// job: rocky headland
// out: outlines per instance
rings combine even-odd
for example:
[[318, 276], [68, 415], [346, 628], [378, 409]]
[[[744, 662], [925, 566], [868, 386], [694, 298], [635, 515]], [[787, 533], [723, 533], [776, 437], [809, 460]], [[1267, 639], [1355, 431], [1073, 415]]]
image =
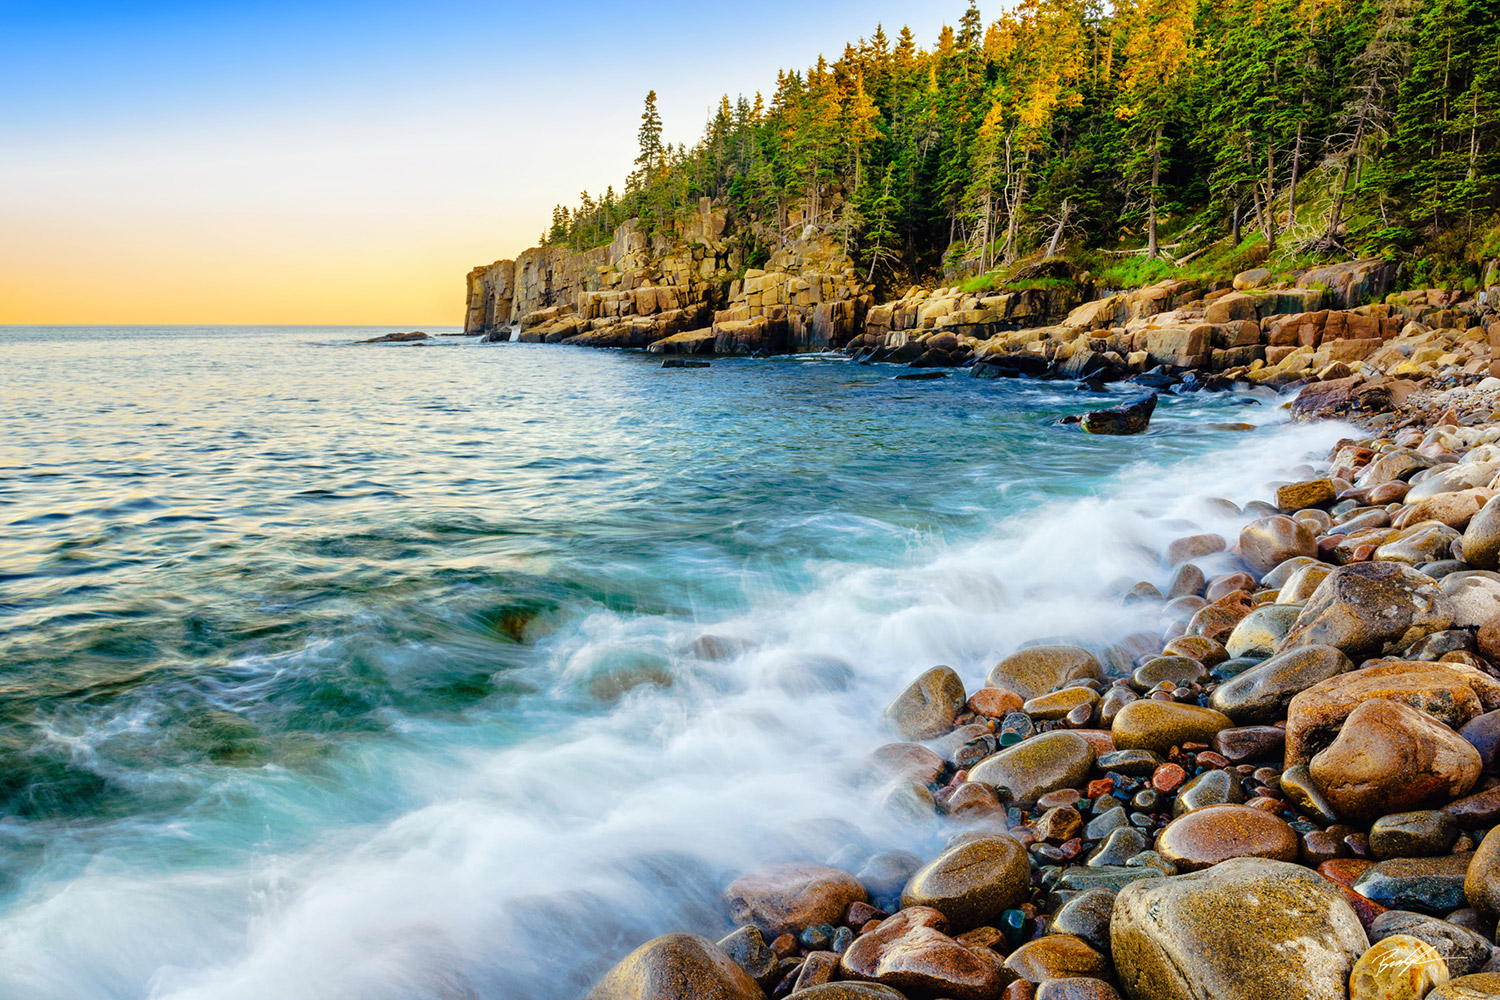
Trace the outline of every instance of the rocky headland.
[[972, 375], [1134, 380], [1163, 391], [1255, 384], [1282, 390], [1296, 419], [1339, 418], [1363, 428], [1267, 496], [1214, 499], [1243, 524], [1238, 535], [1185, 534], [1159, 554], [1160, 579], [1121, 588], [1119, 599], [1139, 612], [1140, 630], [1109, 647], [1067, 642], [1025, 647], [997, 662], [974, 690], [946, 665], [922, 669], [884, 712], [892, 741], [872, 750], [859, 777], [888, 810], [949, 823], [947, 845], [928, 857], [890, 850], [839, 866], [815, 857], [740, 874], [723, 888], [724, 915], [740, 929], [715, 942], [688, 929], [643, 943], [597, 982], [588, 1000], [805, 998], [809, 1000], [1269, 1000], [1283, 998], [1468, 1000], [1500, 994], [1500, 378], [1491, 378], [1498, 292], [1390, 291], [1394, 270], [1379, 260], [1350, 261], [1279, 279], [1252, 271], [1225, 283], [1172, 281], [1112, 294], [1079, 281], [979, 297], [950, 289], [916, 290], [883, 304], [814, 232], [767, 270], [724, 280], [735, 264], [712, 206], [704, 204], [692, 239], [667, 248], [638, 245], [626, 226], [607, 253], [567, 256], [545, 249], [470, 274], [470, 331], [537, 341], [726, 354], [832, 349], [920, 367], [965, 366]]

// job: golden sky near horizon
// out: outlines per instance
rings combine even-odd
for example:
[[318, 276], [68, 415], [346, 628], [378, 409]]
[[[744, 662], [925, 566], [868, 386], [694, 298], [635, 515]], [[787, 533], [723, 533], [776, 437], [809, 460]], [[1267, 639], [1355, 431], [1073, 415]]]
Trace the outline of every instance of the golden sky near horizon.
[[420, 6], [377, 0], [262, 0], [254, 5], [82, 0], [7, 7], [0, 25], [0, 193], [0, 324], [331, 324], [452, 327], [462, 323], [466, 272], [534, 245], [557, 203], [575, 204], [582, 190], [620, 189], [633, 163], [642, 99], [656, 89], [669, 141], [694, 143], [722, 94], [771, 93], [780, 67], [805, 67], [884, 24], [892, 36], [907, 22], [924, 45], [964, 11], [966, 0], [832, 0], [810, 7], [801, 0], [766, 0], [752, 19], [737, 9], [687, 0], [655, 0], [626, 13], [594, 0], [547, 6], [509, 0], [433, 0]]

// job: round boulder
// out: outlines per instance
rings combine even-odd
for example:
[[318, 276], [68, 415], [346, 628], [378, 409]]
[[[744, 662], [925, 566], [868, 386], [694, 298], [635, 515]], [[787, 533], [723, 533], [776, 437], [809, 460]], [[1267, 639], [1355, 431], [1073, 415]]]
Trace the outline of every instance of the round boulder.
[[1030, 805], [1049, 792], [1080, 785], [1087, 776], [1095, 760], [1095, 750], [1088, 740], [1072, 731], [1060, 730], [1034, 736], [986, 758], [970, 770], [969, 780], [993, 786], [1017, 804]]
[[1211, 743], [1216, 733], [1234, 727], [1231, 719], [1220, 712], [1198, 706], [1153, 700], [1139, 700], [1125, 705], [1115, 717], [1111, 729], [1116, 749], [1144, 749], [1165, 756], [1172, 747], [1187, 742]]
[[1245, 805], [1225, 804], [1205, 807], [1185, 813], [1167, 825], [1158, 836], [1155, 847], [1157, 852], [1183, 872], [1198, 871], [1234, 858], [1256, 857], [1290, 862], [1298, 859], [1298, 838], [1296, 832], [1285, 822], [1273, 814]]
[[731, 919], [740, 925], [753, 924], [770, 937], [816, 925], [838, 923], [851, 902], [868, 902], [868, 897], [864, 888], [854, 876], [837, 868], [798, 863], [773, 866], [758, 872], [736, 878], [726, 888], [724, 896]]
[[1305, 523], [1283, 515], [1273, 515], [1253, 522], [1240, 531], [1239, 546], [1241, 557], [1257, 575], [1264, 575], [1286, 560], [1297, 556], [1316, 557], [1319, 551], [1314, 533]]
[[1354, 663], [1336, 647], [1323, 645], [1311, 645], [1293, 649], [1275, 656], [1227, 681], [1215, 690], [1210, 700], [1211, 706], [1229, 717], [1237, 724], [1273, 723], [1283, 718], [1293, 697], [1315, 684], [1354, 669]]
[[586, 995], [585, 1000], [680, 1000], [683, 996], [705, 1000], [764, 1000], [765, 994], [752, 978], [721, 949], [707, 939], [693, 934], [668, 934], [643, 944], [608, 972]]
[[1500, 826], [1489, 832], [1475, 852], [1468, 867], [1464, 886], [1465, 896], [1471, 907], [1493, 920], [1500, 919]]
[[1390, 561], [1353, 563], [1331, 571], [1306, 602], [1294, 626], [1282, 641], [1281, 650], [1316, 644], [1335, 646], [1356, 660], [1381, 653], [1388, 644], [1398, 646], [1410, 644], [1432, 633], [1452, 628], [1452, 612], [1436, 580], [1404, 564]]
[[925, 672], [903, 691], [885, 710], [884, 719], [891, 729], [906, 740], [925, 740], [944, 735], [952, 730], [955, 719], [965, 708], [967, 697], [962, 681], [952, 669], [946, 666], [937, 666]]
[[1450, 980], [1447, 965], [1435, 949], [1424, 941], [1405, 935], [1393, 935], [1373, 945], [1356, 963], [1350, 979], [1350, 1000], [1422, 1000], [1430, 990]]
[[1030, 866], [1027, 853], [1019, 842], [1005, 834], [980, 834], [957, 843], [917, 870], [908, 882], [901, 896], [901, 907], [928, 907], [942, 914], [956, 932], [999, 920], [1001, 913], [1025, 899], [1030, 885]]
[[1040, 645], [1021, 649], [1004, 658], [992, 668], [986, 682], [991, 686], [1005, 688], [1028, 700], [1050, 692], [1069, 681], [1083, 679], [1103, 680], [1103, 670], [1097, 658], [1085, 648], [1069, 645]]
[[1112, 953], [1119, 981], [1131, 1000], [1284, 1000], [1347, 1000], [1348, 976], [1369, 945], [1358, 916], [1330, 882], [1301, 866], [1272, 860], [1239, 858], [1184, 876], [1134, 881], [1117, 895], [1111, 922]]

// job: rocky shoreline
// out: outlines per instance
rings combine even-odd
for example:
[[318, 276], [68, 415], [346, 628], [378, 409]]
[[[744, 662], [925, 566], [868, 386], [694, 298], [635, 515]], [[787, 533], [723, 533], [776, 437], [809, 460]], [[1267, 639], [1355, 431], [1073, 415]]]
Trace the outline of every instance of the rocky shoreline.
[[[1488, 337], [1455, 341], [1425, 329], [1390, 338], [1403, 361], [1306, 383], [1291, 406], [1300, 418], [1341, 417], [1366, 428], [1270, 498], [1214, 502], [1245, 519], [1238, 538], [1203, 533], [1177, 538], [1161, 555], [1163, 588], [1144, 581], [1122, 589], [1120, 600], [1139, 609], [1142, 630], [1107, 648], [1060, 644], [1024, 647], [993, 666], [983, 687], [970, 691], [948, 666], [927, 669], [890, 703], [883, 719], [894, 740], [869, 755], [862, 777], [896, 813], [944, 817], [952, 836], [934, 857], [886, 851], [838, 868], [811, 858], [740, 875], [724, 889], [725, 912], [740, 929], [717, 942], [686, 932], [645, 942], [597, 982], [588, 1000], [778, 1000], [937, 1000], [1267, 1000], [1278, 997], [1459, 1000], [1500, 996], [1500, 430], [1500, 380], [1488, 379]], [[1426, 337], [1457, 348], [1429, 358], [1403, 352], [1400, 340]]]

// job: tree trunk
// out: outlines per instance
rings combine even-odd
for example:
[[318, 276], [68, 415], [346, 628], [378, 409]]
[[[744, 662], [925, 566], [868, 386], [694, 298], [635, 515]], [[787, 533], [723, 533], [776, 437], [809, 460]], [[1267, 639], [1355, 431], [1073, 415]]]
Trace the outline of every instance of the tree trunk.
[[1289, 190], [1288, 227], [1295, 225], [1295, 207], [1302, 140], [1303, 136], [1303, 123], [1299, 122], [1294, 148]]
[[1233, 246], [1238, 247], [1242, 240], [1241, 228], [1242, 214], [1242, 208], [1241, 201], [1237, 199], [1232, 205], [1231, 222], [1231, 238]]
[[1066, 199], [1062, 202], [1058, 222], [1051, 239], [1045, 256], [1049, 259], [1056, 256], [1071, 209], [1070, 203]]
[[1148, 259], [1156, 259], [1158, 255], [1157, 216], [1157, 197], [1161, 161], [1160, 148], [1163, 127], [1159, 124], [1156, 128], [1153, 141], [1153, 161], [1148, 213]]

